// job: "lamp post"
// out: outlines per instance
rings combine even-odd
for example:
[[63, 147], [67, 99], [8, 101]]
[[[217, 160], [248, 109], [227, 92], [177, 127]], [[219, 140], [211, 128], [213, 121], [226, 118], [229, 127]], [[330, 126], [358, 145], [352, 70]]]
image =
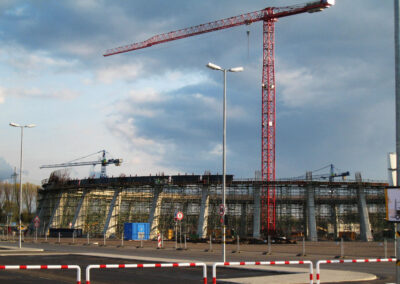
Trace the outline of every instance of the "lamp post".
[[223, 170], [223, 176], [222, 199], [222, 203], [223, 207], [222, 220], [223, 233], [222, 246], [223, 262], [226, 262], [226, 228], [225, 224], [226, 206], [226, 72], [239, 72], [243, 71], [243, 67], [237, 67], [228, 69], [224, 69], [219, 66], [209, 62], [206, 66], [211, 69], [221, 71], [223, 72], [224, 79], [223, 100], [223, 164], [222, 162]]
[[22, 246], [22, 222], [21, 218], [22, 210], [22, 166], [23, 142], [23, 129], [26, 128], [32, 128], [36, 126], [35, 124], [23, 125], [21, 125], [11, 122], [8, 124], [13, 127], [19, 127], [21, 130], [21, 136], [20, 155], [20, 177], [19, 184], [20, 182], [19, 193], [19, 247], [21, 250]]

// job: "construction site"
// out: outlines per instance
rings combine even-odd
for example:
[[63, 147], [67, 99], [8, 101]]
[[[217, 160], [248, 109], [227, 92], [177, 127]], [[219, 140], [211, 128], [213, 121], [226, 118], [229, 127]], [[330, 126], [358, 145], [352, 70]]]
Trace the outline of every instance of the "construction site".
[[[43, 166], [49, 168], [96, 164], [102, 164], [102, 170], [99, 178], [75, 180], [51, 177], [43, 185], [38, 204], [37, 215], [41, 221], [39, 231], [46, 234], [50, 228], [62, 228], [81, 229], [83, 233], [113, 237], [121, 237], [124, 222], [146, 222], [150, 224], [150, 238], [154, 238], [159, 232], [171, 239], [177, 223], [175, 214], [180, 211], [184, 216], [180, 222], [184, 232], [193, 239], [205, 239], [211, 236], [219, 238], [226, 229], [227, 236], [238, 236], [242, 238], [265, 239], [267, 235], [283, 236], [287, 238], [307, 237], [311, 241], [322, 239], [334, 240], [341, 237], [370, 241], [382, 238], [391, 232], [389, 224], [384, 222], [385, 208], [384, 188], [389, 184], [382, 182], [367, 182], [362, 180], [361, 173], [356, 173], [353, 180], [343, 180], [349, 173], [334, 173], [332, 169], [329, 175], [324, 180], [313, 177], [313, 172], [307, 172], [305, 176], [299, 179], [277, 180], [275, 170], [276, 102], [275, 73], [275, 23], [281, 18], [299, 14], [319, 12], [334, 5], [334, 0], [322, 0], [302, 4], [283, 7], [269, 7], [265, 9], [191, 27], [153, 36], [143, 41], [107, 50], [104, 57], [151, 47], [158, 44], [243, 25], [249, 25], [259, 21], [263, 22], [263, 55], [261, 93], [262, 97], [261, 150], [261, 171], [255, 179], [237, 180], [231, 175], [226, 175], [225, 158], [225, 139], [226, 113], [224, 99], [223, 175], [213, 175], [209, 173], [202, 175], [186, 175], [126, 176], [115, 178], [108, 178], [105, 173], [105, 166], [109, 164], [117, 165], [123, 160], [117, 159], [106, 160], [104, 150], [102, 159], [97, 162], [60, 164]], [[241, 72], [242, 67], [226, 70], [210, 62], [206, 67], [223, 72]], [[334, 177], [342, 177], [343, 181], [335, 181]]]
[[[150, 226], [150, 238], [155, 238], [158, 232], [171, 239], [177, 223], [175, 217], [176, 212], [181, 211], [184, 217], [181, 222], [182, 232], [192, 239], [207, 239], [210, 235], [218, 239], [221, 235], [221, 218], [220, 213], [222, 182], [222, 175], [206, 175], [146, 176], [107, 178], [94, 178], [78, 180], [48, 180], [40, 191], [37, 214], [41, 221], [38, 231], [42, 234], [53, 228], [70, 228], [81, 229], [84, 234], [118, 238], [122, 237], [124, 222], [148, 222]], [[262, 201], [263, 188], [273, 188], [275, 195], [276, 235], [294, 239], [305, 236], [310, 240], [332, 240], [342, 237], [351, 240], [361, 240], [370, 241], [383, 238], [385, 233], [391, 234], [389, 223], [381, 221], [385, 218], [385, 204], [384, 189], [389, 184], [380, 182], [362, 181], [360, 173], [356, 174], [356, 181], [324, 181], [312, 180], [312, 176], [309, 172], [306, 180], [285, 180], [270, 182], [263, 182], [259, 180], [235, 180], [232, 175], [227, 175], [226, 202], [226, 217], [227, 237], [239, 235], [243, 239], [265, 239], [267, 235], [265, 220], [261, 219], [262, 211], [266, 209]]]

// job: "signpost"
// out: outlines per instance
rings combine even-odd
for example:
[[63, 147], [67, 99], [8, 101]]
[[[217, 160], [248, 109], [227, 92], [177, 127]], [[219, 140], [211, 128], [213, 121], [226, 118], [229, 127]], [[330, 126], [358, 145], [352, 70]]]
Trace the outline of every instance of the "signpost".
[[182, 241], [181, 226], [181, 222], [183, 218], [184, 215], [183, 214], [181, 211], [178, 211], [177, 213], [176, 211], [175, 218], [174, 218], [176, 222], [176, 244], [177, 242], [177, 224], [179, 220], [179, 227], [180, 233], [179, 231], [180, 247], [181, 250], [182, 246]]
[[37, 215], [34, 219], [35, 233], [35, 241], [37, 241], [37, 232], [40, 224], [40, 220], [38, 216]]
[[221, 217], [220, 221], [222, 226], [226, 225], [224, 223], [225, 208], [224, 204], [220, 204], [219, 209], [219, 214]]

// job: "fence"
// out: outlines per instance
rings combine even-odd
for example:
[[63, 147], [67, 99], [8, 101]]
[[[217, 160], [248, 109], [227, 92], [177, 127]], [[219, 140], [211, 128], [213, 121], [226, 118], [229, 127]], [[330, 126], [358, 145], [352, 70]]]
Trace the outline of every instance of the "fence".
[[309, 266], [309, 274], [310, 284], [314, 283], [313, 282], [313, 263], [310, 261], [257, 261], [255, 262], [220, 262], [214, 263], [212, 268], [213, 284], [216, 284], [217, 277], [216, 274], [216, 270], [217, 266], [237, 266], [256, 265], [295, 265], [308, 264]]
[[77, 271], [76, 284], [81, 284], [81, 268], [77, 265], [0, 265], [0, 270], [41, 270], [52, 269], [61, 270], [76, 269]]
[[342, 260], [344, 259], [336, 260], [321, 260], [317, 262], [316, 267], [316, 276], [317, 284], [320, 284], [320, 265], [323, 264], [331, 264], [350, 263], [365, 263], [384, 262], [394, 262], [397, 260], [393, 258], [387, 258], [385, 259], [362, 259]]
[[93, 269], [111, 269], [132, 268], [156, 268], [179, 267], [203, 267], [203, 278], [204, 284], [207, 284], [207, 267], [205, 263], [157, 263], [155, 264], [109, 264], [91, 265], [87, 266], [86, 271], [86, 284], [90, 284], [90, 270]]

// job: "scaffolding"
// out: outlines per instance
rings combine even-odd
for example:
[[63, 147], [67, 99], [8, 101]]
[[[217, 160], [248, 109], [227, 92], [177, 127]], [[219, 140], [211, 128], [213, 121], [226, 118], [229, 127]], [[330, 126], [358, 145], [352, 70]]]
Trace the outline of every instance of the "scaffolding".
[[[82, 229], [83, 234], [94, 236], [122, 237], [124, 223], [129, 222], [150, 223], [150, 237], [154, 238], [159, 232], [168, 237], [177, 225], [174, 219], [176, 212], [181, 211], [184, 215], [181, 225], [184, 233], [191, 238], [205, 239], [212, 235], [219, 239], [221, 232], [221, 218], [219, 214], [222, 192], [222, 177], [218, 175], [159, 176], [129, 177], [71, 180], [45, 183], [39, 193], [37, 213], [41, 221], [39, 233], [47, 233], [50, 228], [71, 228]], [[264, 182], [257, 180], [233, 180], [233, 175], [227, 176], [226, 203], [227, 235], [234, 237], [238, 235], [242, 238], [263, 238], [267, 237], [260, 230], [262, 221], [261, 216], [260, 195], [262, 187], [271, 186], [276, 189], [276, 231], [278, 235], [290, 237], [308, 236], [312, 230], [307, 222], [308, 218], [314, 218], [319, 239], [334, 239], [344, 232], [353, 232], [357, 235], [362, 235], [362, 230], [369, 230], [377, 233], [390, 226], [383, 221], [385, 210], [384, 189], [389, 184], [381, 182], [366, 182], [356, 181], [338, 182], [316, 181], [282, 181]], [[316, 212], [307, 211], [307, 190], [311, 190]], [[361, 215], [363, 195], [365, 197], [367, 216]], [[366, 229], [362, 229], [362, 224], [365, 220], [367, 225]]]

